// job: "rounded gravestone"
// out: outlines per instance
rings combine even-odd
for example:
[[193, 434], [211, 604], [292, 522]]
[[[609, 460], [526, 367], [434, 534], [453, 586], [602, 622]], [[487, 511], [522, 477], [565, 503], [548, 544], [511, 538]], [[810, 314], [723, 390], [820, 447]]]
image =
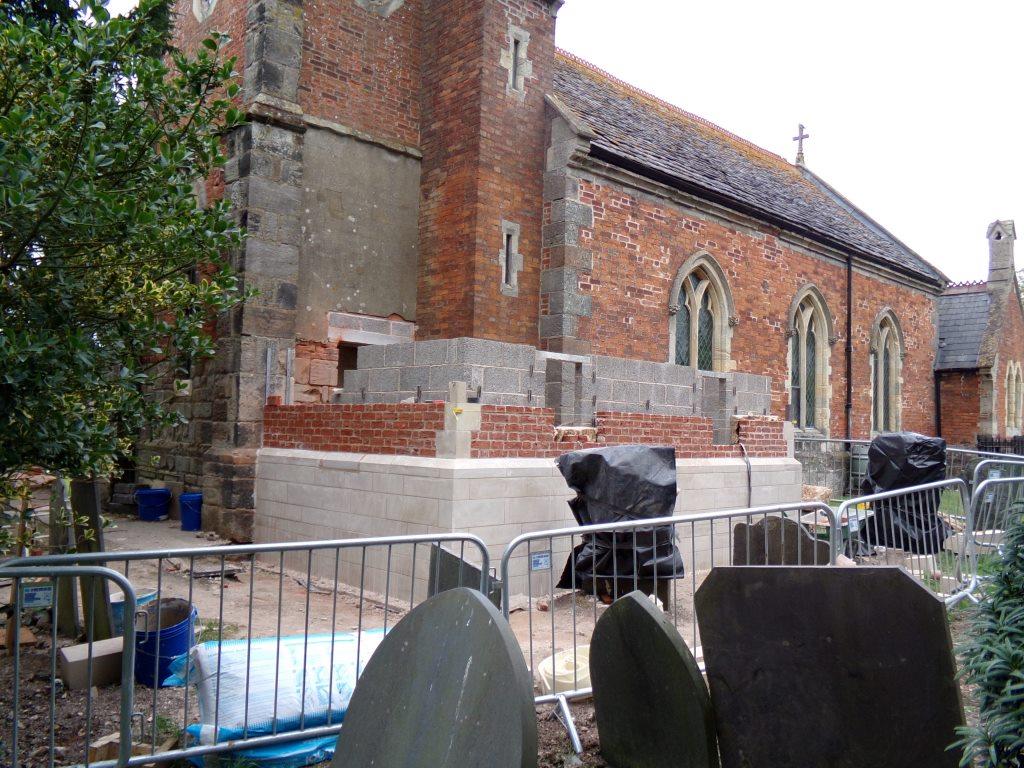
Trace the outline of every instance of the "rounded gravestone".
[[719, 764], [710, 694], [692, 654], [671, 622], [642, 592], [636, 591], [616, 601], [604, 614], [595, 626], [590, 651], [590, 667], [596, 718], [603, 758], [614, 768], [717, 768]]
[[537, 727], [529, 672], [516, 639], [500, 612], [477, 591], [460, 588], [442, 593], [415, 608], [390, 631], [371, 658], [357, 684], [345, 718], [332, 764], [334, 768], [532, 768], [537, 765]]

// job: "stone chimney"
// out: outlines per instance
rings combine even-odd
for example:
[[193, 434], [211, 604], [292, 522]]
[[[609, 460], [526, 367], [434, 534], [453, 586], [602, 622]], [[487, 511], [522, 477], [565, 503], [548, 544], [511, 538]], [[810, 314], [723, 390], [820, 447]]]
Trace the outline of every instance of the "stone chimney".
[[[988, 327], [982, 342], [979, 357], [979, 369], [988, 369], [987, 376], [997, 376], [998, 350], [1003, 320], [1009, 299], [1016, 292], [1016, 285], [1014, 255], [1015, 228], [1013, 220], [994, 221], [988, 228], [987, 235], [990, 252], [990, 264], [987, 290], [990, 297]], [[994, 434], [997, 427], [995, 421], [997, 409], [991, 406], [991, 422], [988, 426], [989, 433]], [[987, 410], [983, 402], [983, 411]]]
[[990, 259], [989, 276], [988, 280], [990, 291], [997, 285], [1012, 281], [1015, 270], [1014, 256], [1015, 226], [1012, 220], [994, 221], [988, 228], [987, 237], [989, 244]]

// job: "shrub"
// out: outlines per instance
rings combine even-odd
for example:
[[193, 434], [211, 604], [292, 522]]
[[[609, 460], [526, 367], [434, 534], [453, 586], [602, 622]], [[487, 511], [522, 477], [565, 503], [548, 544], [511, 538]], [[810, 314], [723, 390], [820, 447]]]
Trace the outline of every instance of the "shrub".
[[963, 676], [975, 688], [980, 712], [979, 726], [960, 728], [961, 739], [955, 746], [964, 750], [962, 766], [980, 765], [989, 768], [1024, 768], [1024, 516], [1017, 516], [1006, 534], [1003, 554], [988, 586], [985, 599], [978, 607], [971, 621], [971, 640], [962, 650]]

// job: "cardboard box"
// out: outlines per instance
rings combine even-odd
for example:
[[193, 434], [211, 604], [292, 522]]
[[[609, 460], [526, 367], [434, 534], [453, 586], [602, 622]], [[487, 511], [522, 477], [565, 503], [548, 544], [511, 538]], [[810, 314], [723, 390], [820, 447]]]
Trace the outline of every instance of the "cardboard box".
[[[121, 673], [123, 637], [117, 637], [106, 640], [97, 641], [92, 644], [92, 686], [101, 686], [121, 683]], [[66, 687], [71, 690], [81, 690], [89, 687], [89, 653], [90, 647], [88, 643], [77, 644], [59, 649], [60, 673]]]

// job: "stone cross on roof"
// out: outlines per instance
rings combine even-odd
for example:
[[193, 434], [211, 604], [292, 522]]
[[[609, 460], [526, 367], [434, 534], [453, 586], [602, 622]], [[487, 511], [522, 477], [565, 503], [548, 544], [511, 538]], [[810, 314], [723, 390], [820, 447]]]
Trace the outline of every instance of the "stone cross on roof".
[[799, 124], [798, 136], [793, 137], [793, 141], [798, 141], [798, 150], [796, 158], [796, 164], [800, 166], [806, 165], [805, 164], [803, 144], [805, 139], [809, 139], [810, 135], [805, 132], [805, 127], [803, 124]]

